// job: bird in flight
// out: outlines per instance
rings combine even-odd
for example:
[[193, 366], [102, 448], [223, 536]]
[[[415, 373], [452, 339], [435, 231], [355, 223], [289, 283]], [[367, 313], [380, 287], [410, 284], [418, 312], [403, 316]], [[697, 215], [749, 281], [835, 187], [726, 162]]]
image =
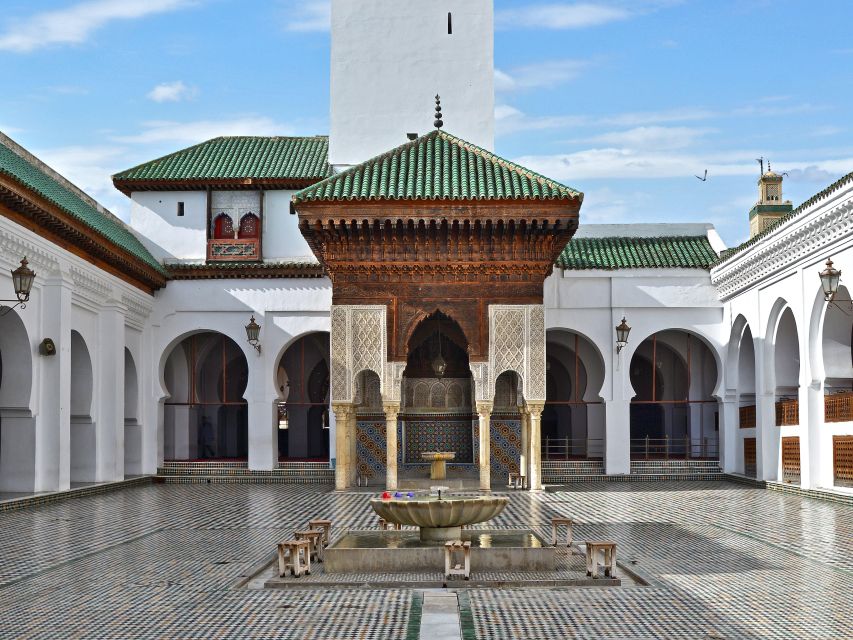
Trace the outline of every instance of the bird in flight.
[[694, 176], [698, 179], [703, 182], [707, 180], [708, 174], [708, 170], [706, 169], [704, 173], [704, 177]]

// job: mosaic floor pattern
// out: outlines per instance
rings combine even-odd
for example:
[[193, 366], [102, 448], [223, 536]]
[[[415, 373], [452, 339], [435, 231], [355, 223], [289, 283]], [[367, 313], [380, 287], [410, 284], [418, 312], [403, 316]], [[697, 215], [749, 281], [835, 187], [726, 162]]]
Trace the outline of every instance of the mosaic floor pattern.
[[[364, 492], [337, 493], [310, 485], [148, 485], [0, 514], [0, 638], [205, 638], [406, 639], [412, 593], [410, 589], [346, 589], [264, 590], [234, 589], [237, 582], [272, 553], [274, 543], [313, 516], [328, 517], [341, 526], [364, 528], [376, 524]], [[510, 507], [489, 526], [546, 528], [551, 515], [560, 514], [576, 518], [576, 539], [613, 538], [619, 545], [619, 558], [647, 576], [651, 585], [614, 588], [473, 589], [468, 591], [477, 638], [698, 638], [702, 639], [853, 638], [853, 508], [726, 482], [578, 484], [569, 492], [537, 494], [513, 493]]]

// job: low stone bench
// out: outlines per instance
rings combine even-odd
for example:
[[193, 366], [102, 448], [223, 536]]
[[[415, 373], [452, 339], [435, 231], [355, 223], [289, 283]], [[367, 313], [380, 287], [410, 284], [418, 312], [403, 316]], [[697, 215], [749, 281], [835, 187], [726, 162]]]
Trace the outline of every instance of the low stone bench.
[[385, 530], [402, 530], [402, 525], [398, 523], [392, 523], [387, 521], [383, 518], [379, 517], [379, 525], [380, 529]]
[[[470, 568], [471, 546], [470, 540], [464, 542], [458, 540], [445, 542], [445, 575], [448, 580], [453, 576], [462, 576], [466, 580], [470, 580]], [[454, 556], [461, 551], [462, 554], [462, 563], [454, 563]]]
[[310, 545], [309, 550], [311, 558], [312, 559], [318, 562], [323, 562], [324, 558], [323, 532], [320, 530], [313, 530], [294, 531], [294, 538], [297, 540], [303, 540], [308, 541]]
[[564, 526], [567, 528], [567, 539], [566, 546], [571, 547], [573, 540], [573, 519], [564, 517], [555, 517], [551, 519], [552, 531], [552, 539], [551, 544], [556, 547], [557, 545], [558, 531], [559, 527]]
[[527, 480], [526, 476], [516, 472], [510, 472], [508, 475], [508, 482], [507, 487], [513, 489], [527, 489]]
[[311, 559], [310, 542], [307, 540], [290, 540], [277, 544], [278, 557], [279, 577], [284, 577], [289, 569], [291, 576], [300, 577], [304, 574], [310, 575], [311, 571]]
[[587, 576], [595, 578], [598, 578], [599, 558], [601, 558], [601, 565], [604, 569], [604, 577], [614, 577], [616, 562], [616, 543], [612, 542], [596, 541], [587, 541], [586, 546]]
[[330, 539], [330, 535], [332, 524], [331, 520], [317, 519], [313, 519], [308, 522], [308, 528], [311, 530], [321, 530], [323, 534], [323, 538], [322, 538], [324, 546], [328, 546]]

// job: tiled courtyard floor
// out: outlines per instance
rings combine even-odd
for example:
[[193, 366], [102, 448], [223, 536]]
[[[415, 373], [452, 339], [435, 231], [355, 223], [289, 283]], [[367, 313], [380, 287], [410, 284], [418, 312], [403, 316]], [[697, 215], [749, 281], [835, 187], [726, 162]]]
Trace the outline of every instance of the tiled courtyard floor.
[[[327, 517], [345, 527], [370, 527], [375, 523], [364, 493], [337, 494], [323, 487], [284, 485], [151, 485], [0, 514], [0, 638], [219, 638], [406, 639], [412, 590], [254, 590], [233, 588], [243, 574], [270, 556], [276, 541], [313, 516]], [[853, 638], [853, 508], [734, 484], [696, 483], [623, 483], [579, 485], [570, 492], [537, 494], [514, 493], [509, 508], [489, 526], [544, 528], [552, 514], [566, 514], [579, 521], [576, 538], [612, 538], [618, 542], [620, 561], [637, 561], [636, 567], [651, 579], [650, 587], [469, 590], [477, 638], [833, 638]]]

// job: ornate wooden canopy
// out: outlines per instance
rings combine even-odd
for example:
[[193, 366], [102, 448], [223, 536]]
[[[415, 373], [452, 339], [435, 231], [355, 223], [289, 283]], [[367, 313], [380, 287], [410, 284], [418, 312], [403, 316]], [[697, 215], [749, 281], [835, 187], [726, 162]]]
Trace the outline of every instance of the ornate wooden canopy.
[[299, 216], [300, 229], [318, 260], [323, 264], [333, 284], [333, 304], [385, 304], [388, 310], [388, 356], [391, 361], [405, 362], [410, 336], [421, 320], [438, 309], [457, 321], [467, 337], [470, 360], [483, 361], [488, 357], [488, 304], [542, 304], [544, 283], [561, 251], [576, 230], [582, 195], [575, 198], [545, 201], [537, 199], [486, 200], [306, 201], [293, 205]]

